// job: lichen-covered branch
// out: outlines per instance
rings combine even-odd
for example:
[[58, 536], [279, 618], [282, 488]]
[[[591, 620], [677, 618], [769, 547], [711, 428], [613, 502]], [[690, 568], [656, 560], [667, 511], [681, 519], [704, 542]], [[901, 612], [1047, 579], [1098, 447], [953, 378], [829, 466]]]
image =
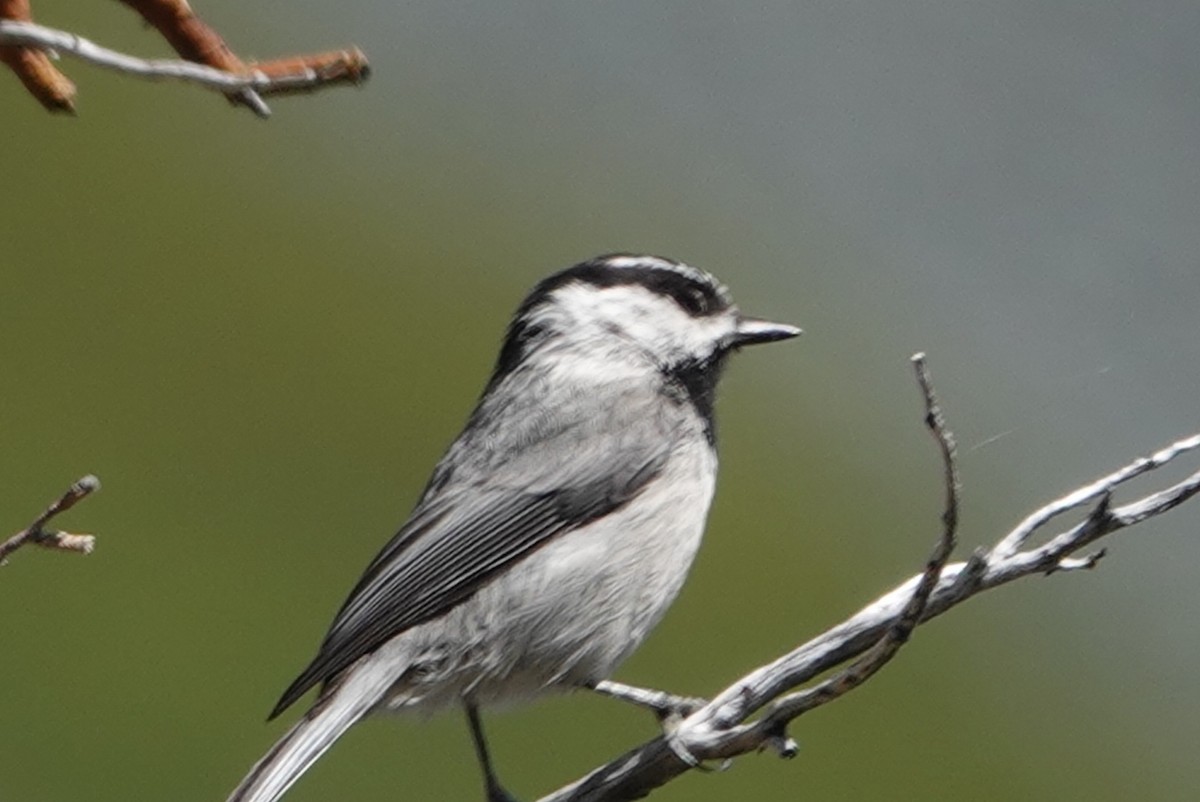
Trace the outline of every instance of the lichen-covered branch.
[[306, 92], [338, 84], [360, 84], [370, 75], [366, 56], [357, 48], [288, 57], [264, 62], [243, 62], [212, 27], [199, 18], [185, 0], [119, 0], [134, 10], [170, 44], [183, 60], [146, 60], [108, 49], [71, 32], [46, 27], [33, 22], [29, 0], [0, 0], [0, 61], [13, 71], [32, 95], [51, 111], [74, 112], [75, 87], [51, 62], [51, 55], [66, 54], [97, 66], [148, 79], [185, 81], [224, 93], [233, 103], [247, 107], [262, 118], [271, 114], [262, 95]]
[[101, 487], [99, 481], [94, 475], [87, 475], [75, 482], [54, 502], [41, 513], [29, 526], [0, 543], [0, 565], [4, 564], [7, 557], [23, 545], [32, 544], [47, 548], [84, 553], [89, 553], [93, 550], [95, 538], [89, 534], [78, 534], [46, 529], [46, 524], [59, 514], [66, 511]]
[[[925, 570], [861, 609], [858, 613], [786, 654], [736, 680], [680, 722], [670, 734], [648, 741], [565, 787], [543, 797], [539, 802], [610, 802], [639, 799], [695, 767], [697, 761], [728, 759], [765, 748], [791, 757], [784, 729], [794, 718], [859, 686], [889, 659], [913, 627], [943, 613], [975, 595], [1023, 577], [1095, 567], [1104, 551], [1080, 554], [1096, 540], [1174, 509], [1200, 492], [1200, 470], [1178, 482], [1118, 506], [1112, 501], [1117, 488], [1200, 447], [1200, 434], [1179, 441], [1053, 501], [1026, 517], [1013, 531], [999, 538], [991, 549], [976, 551], [967, 561], [943, 565], [956, 527], [958, 482], [952, 440], [944, 425], [920, 354], [913, 360], [925, 395], [926, 419], [942, 450], [947, 496], [941, 541]], [[1065, 512], [1091, 506], [1090, 512], [1082, 522], [1030, 544], [1053, 521]], [[813, 686], [803, 685], [849, 661], [851, 665]]]

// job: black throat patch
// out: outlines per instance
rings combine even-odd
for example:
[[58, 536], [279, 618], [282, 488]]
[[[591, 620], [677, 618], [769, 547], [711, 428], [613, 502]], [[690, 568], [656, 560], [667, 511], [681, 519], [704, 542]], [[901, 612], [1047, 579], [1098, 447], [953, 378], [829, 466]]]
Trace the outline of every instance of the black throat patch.
[[716, 431], [714, 410], [716, 389], [724, 364], [724, 354], [718, 353], [705, 360], [692, 360], [667, 368], [663, 372], [669, 387], [677, 392], [679, 400], [691, 404], [701, 419], [706, 439], [711, 446], [716, 447]]

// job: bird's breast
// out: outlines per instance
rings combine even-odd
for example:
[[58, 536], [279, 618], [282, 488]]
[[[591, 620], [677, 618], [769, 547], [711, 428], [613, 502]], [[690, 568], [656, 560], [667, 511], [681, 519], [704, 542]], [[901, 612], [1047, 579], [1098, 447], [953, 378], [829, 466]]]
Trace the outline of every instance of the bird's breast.
[[[547, 680], [574, 684], [605, 678], [639, 646], [678, 595], [700, 544], [715, 485], [716, 459], [711, 449], [704, 447], [671, 456], [661, 473], [623, 507], [550, 543], [481, 594], [499, 600], [517, 600], [509, 625], [525, 629], [515, 639], [525, 642], [528, 665], [555, 666]], [[511, 592], [524, 585], [526, 593]]]
[[671, 454], [660, 473], [627, 503], [606, 515], [556, 538], [506, 570], [442, 618], [411, 629], [380, 650], [420, 668], [418, 682], [399, 690], [390, 707], [435, 709], [467, 694], [479, 704], [492, 705], [519, 701], [556, 688], [578, 686], [605, 678], [642, 643], [679, 593], [700, 544], [715, 484], [716, 460], [714, 452], [703, 443]]

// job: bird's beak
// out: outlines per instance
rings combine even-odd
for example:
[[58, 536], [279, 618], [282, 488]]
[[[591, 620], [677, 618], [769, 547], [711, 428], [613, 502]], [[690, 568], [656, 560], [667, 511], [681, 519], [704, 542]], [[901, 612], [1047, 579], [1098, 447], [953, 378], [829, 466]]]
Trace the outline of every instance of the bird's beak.
[[730, 343], [732, 347], [772, 342], [794, 338], [802, 333], [801, 329], [791, 325], [772, 322], [754, 318], [742, 318], [730, 339]]

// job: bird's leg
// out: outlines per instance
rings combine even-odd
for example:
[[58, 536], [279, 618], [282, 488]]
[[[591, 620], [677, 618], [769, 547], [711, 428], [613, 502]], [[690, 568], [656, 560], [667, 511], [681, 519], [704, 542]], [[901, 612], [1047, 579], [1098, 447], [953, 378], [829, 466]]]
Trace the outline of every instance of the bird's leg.
[[662, 691], [637, 687], [607, 680], [587, 684], [589, 689], [608, 697], [622, 700], [650, 710], [655, 714], [665, 732], [670, 733], [683, 720], [707, 704], [707, 700], [700, 698], [679, 696]]
[[500, 784], [493, 771], [477, 707], [472, 702], [466, 702], [465, 709], [476, 753], [484, 775], [486, 802], [518, 802]]

